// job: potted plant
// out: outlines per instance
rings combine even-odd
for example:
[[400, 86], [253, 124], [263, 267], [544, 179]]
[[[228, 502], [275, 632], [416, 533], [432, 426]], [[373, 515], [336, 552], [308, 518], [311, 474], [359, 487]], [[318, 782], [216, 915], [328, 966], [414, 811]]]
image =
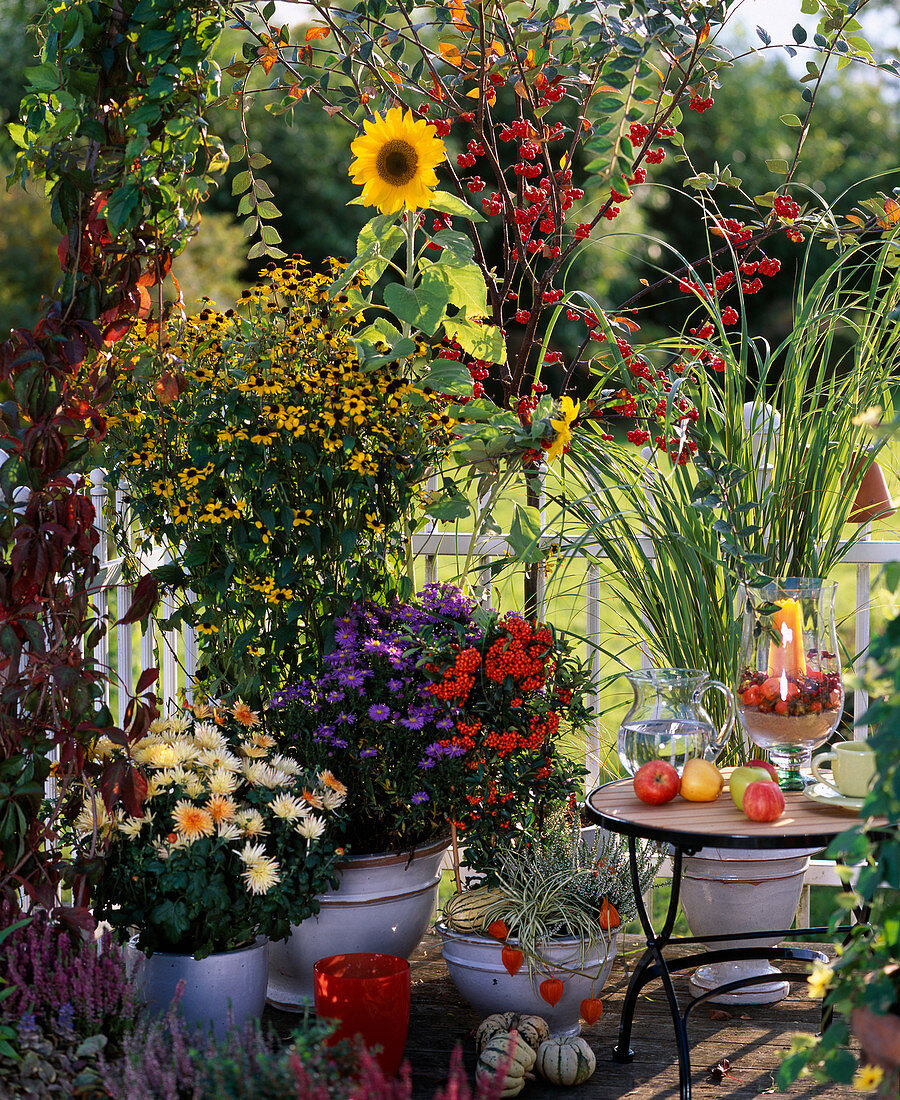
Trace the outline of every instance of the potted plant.
[[[502, 850], [490, 884], [475, 885], [452, 896], [445, 906], [439, 930], [450, 975], [462, 995], [482, 1016], [506, 1012], [540, 1015], [554, 1034], [579, 1034], [581, 1016], [592, 1024], [602, 1009], [598, 997], [613, 964], [618, 928], [636, 915], [626, 840], [601, 832], [592, 844], [582, 839], [578, 812], [571, 804], [549, 816], [540, 830], [524, 833]], [[649, 890], [661, 860], [644, 844], [639, 859], [641, 891]]]
[[[409, 532], [418, 484], [444, 451], [450, 426], [438, 394], [424, 392], [414, 383], [428, 345], [409, 341], [409, 355], [386, 357], [370, 345], [367, 360], [357, 339], [361, 319], [346, 301], [327, 301], [323, 290], [345, 265], [327, 260], [330, 276], [309, 271], [301, 258], [269, 267], [262, 282], [242, 293], [236, 309], [221, 313], [209, 302], [195, 315], [167, 322], [163, 333], [140, 322], [115, 354], [120, 369], [106, 450], [110, 484], [122, 484], [128, 509], [111, 526], [134, 574], [150, 571], [177, 606], [162, 628], [192, 627], [199, 637], [197, 680], [207, 697], [248, 699], [253, 705], [318, 667], [329, 641], [321, 629], [354, 600], [404, 589]], [[365, 283], [364, 275], [355, 276], [351, 290]]]
[[461, 838], [468, 861], [493, 869], [499, 844], [540, 815], [543, 805], [570, 790], [581, 771], [559, 751], [560, 726], [581, 728], [588, 714], [583, 697], [589, 683], [582, 665], [569, 651], [567, 642], [549, 627], [515, 616], [484, 612], [452, 585], [428, 585], [415, 603], [357, 604], [331, 625], [336, 649], [324, 658], [325, 674], [279, 692], [266, 712], [266, 726], [284, 753], [342, 774], [348, 785], [348, 816], [340, 837], [350, 856], [341, 863], [341, 888], [321, 898], [321, 915], [297, 928], [289, 941], [272, 949], [270, 999], [281, 1006], [298, 1006], [311, 996], [313, 962], [337, 951], [380, 951], [408, 957], [422, 936], [434, 909], [442, 861], [453, 836]]
[[[874, 728], [868, 740], [875, 754], [877, 772], [874, 783], [859, 814], [861, 820], [835, 839], [827, 852], [845, 867], [848, 880], [854, 875], [852, 888], [839, 895], [828, 925], [833, 929], [847, 924], [854, 908], [868, 907], [868, 920], [855, 924], [832, 967], [817, 966], [809, 977], [810, 997], [821, 997], [836, 1014], [820, 1036], [797, 1035], [777, 1075], [781, 1088], [803, 1075], [820, 1081], [853, 1082], [857, 1088], [894, 1098], [900, 1087], [900, 946], [896, 932], [900, 918], [900, 848], [896, 824], [900, 818], [900, 616], [896, 616], [871, 645], [864, 684], [874, 701], [861, 720]], [[888, 586], [896, 591], [900, 578], [898, 567], [892, 564], [885, 569]], [[887, 829], [872, 827], [872, 818], [885, 817], [891, 826]], [[859, 1054], [850, 1043], [851, 1030], [862, 1049]]]
[[[109, 923], [127, 946], [136, 985], [151, 1008], [162, 1012], [170, 1004], [180, 979], [186, 982], [179, 1009], [189, 1019], [223, 1030], [231, 1010], [236, 1023], [260, 1015], [265, 1002], [268, 939], [286, 936], [290, 926], [316, 911], [318, 894], [336, 881], [334, 867], [338, 852], [333, 830], [346, 796], [346, 787], [328, 770], [304, 767], [272, 750], [273, 742], [246, 704], [237, 703], [227, 710], [205, 705], [183, 715], [154, 722], [146, 735], [132, 743], [130, 755], [148, 776], [142, 814], [134, 817], [118, 806], [108, 815], [98, 793], [89, 788], [74, 827], [83, 847], [95, 849], [101, 835], [107, 848], [93, 896], [95, 916]], [[125, 750], [106, 741], [97, 751], [122, 758]]]

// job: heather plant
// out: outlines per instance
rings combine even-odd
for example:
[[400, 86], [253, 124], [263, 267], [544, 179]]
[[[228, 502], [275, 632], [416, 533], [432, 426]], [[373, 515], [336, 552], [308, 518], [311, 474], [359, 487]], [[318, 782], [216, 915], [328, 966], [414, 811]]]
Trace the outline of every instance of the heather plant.
[[[0, 970], [12, 991], [0, 1004], [0, 1019], [14, 1023], [28, 1016], [33, 1027], [47, 1034], [60, 1027], [81, 1038], [102, 1034], [115, 1042], [134, 1027], [137, 1009], [131, 985], [127, 978], [121, 952], [108, 933], [97, 940], [87, 938], [54, 923], [44, 911], [34, 910], [27, 923], [17, 929], [0, 944]], [[7, 901], [0, 904], [0, 922], [8, 924], [14, 913]]]
[[348, 821], [345, 839], [358, 851], [396, 850], [444, 835], [452, 822], [466, 845], [468, 866], [486, 873], [495, 865], [497, 844], [513, 843], [521, 827], [532, 823], [545, 805], [557, 800], [577, 783], [583, 770], [560, 751], [560, 735], [568, 729], [582, 730], [590, 716], [584, 701], [589, 677], [564, 638], [542, 623], [482, 610], [453, 585], [428, 585], [414, 604], [358, 604], [334, 623], [335, 650], [325, 657], [326, 675], [279, 692], [266, 714], [267, 725], [286, 754], [337, 771], [348, 785]]
[[[172, 1009], [161, 1019], [146, 1020], [126, 1042], [122, 1061], [102, 1063], [102, 1082], [111, 1100], [246, 1100], [412, 1100], [412, 1085], [409, 1064], [405, 1063], [396, 1079], [387, 1079], [372, 1054], [362, 1048], [354, 1050], [345, 1041], [329, 1048], [323, 1043], [330, 1031], [329, 1026], [306, 1018], [292, 1034], [287, 1045], [271, 1034], [265, 1034], [255, 1021], [216, 1040], [212, 1035], [192, 1032]], [[502, 1089], [502, 1075], [471, 1093], [462, 1063], [461, 1049], [457, 1047], [452, 1056], [446, 1090], [438, 1090], [434, 1100], [499, 1100]]]

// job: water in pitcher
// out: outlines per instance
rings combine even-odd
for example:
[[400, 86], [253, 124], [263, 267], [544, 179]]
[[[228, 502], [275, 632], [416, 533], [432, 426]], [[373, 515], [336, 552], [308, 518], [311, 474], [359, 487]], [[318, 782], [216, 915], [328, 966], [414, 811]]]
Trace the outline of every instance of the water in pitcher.
[[702, 757], [707, 747], [716, 735], [713, 725], [694, 720], [668, 719], [644, 719], [625, 723], [619, 729], [617, 741], [618, 755], [627, 773], [633, 774], [645, 763], [651, 760], [662, 759], [673, 765], [680, 774], [687, 759], [694, 757]]

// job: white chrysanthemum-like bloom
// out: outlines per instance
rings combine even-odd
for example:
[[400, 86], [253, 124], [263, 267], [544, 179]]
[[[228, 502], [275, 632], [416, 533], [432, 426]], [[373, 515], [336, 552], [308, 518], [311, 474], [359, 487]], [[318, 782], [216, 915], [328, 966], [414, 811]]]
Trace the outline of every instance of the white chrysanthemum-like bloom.
[[206, 786], [201, 778], [192, 772], [186, 778], [184, 785], [186, 793], [192, 798], [199, 798], [207, 790]]
[[151, 814], [146, 813], [140, 817], [128, 817], [121, 821], [118, 825], [119, 832], [129, 839], [133, 839], [139, 836], [144, 825], [152, 823], [153, 819]]
[[168, 844], [162, 843], [155, 844], [155, 853], [158, 859], [163, 860], [168, 860], [170, 853], [170, 849]]
[[224, 769], [231, 772], [240, 772], [242, 765], [241, 760], [236, 756], [226, 749], [202, 749], [198, 757], [198, 763], [202, 766], [212, 769]]
[[330, 812], [341, 806], [346, 801], [346, 793], [338, 792], [327, 788], [322, 795], [322, 803], [323, 809]]
[[174, 767], [166, 769], [160, 773], [160, 777], [166, 784], [170, 785], [183, 784], [187, 778], [187, 774], [181, 764]]
[[217, 833], [220, 838], [229, 841], [235, 841], [240, 839], [242, 834], [239, 828], [232, 822], [226, 822], [222, 821], [217, 827]]
[[190, 729], [192, 722], [192, 718], [185, 715], [178, 715], [169, 719], [170, 729], [177, 734], [182, 734]]
[[242, 876], [247, 889], [254, 894], [263, 895], [280, 882], [279, 866], [276, 860], [267, 857], [248, 865]]
[[151, 776], [148, 782], [148, 786], [145, 800], [150, 800], [157, 796], [165, 790], [168, 784], [159, 773]]
[[292, 821], [296, 820], [305, 814], [304, 804], [298, 799], [290, 795], [282, 794], [275, 798], [270, 805], [271, 810], [276, 816], [285, 820]]
[[94, 752], [97, 757], [102, 758], [106, 758], [115, 751], [117, 747], [107, 736], [104, 735], [99, 738], [94, 747]]
[[266, 857], [265, 844], [258, 844], [254, 845], [248, 840], [238, 854], [241, 861], [247, 865], [251, 865]]
[[226, 740], [219, 729], [212, 723], [208, 722], [204, 722], [196, 725], [194, 729], [194, 738], [197, 745], [201, 748], [216, 750], [222, 750], [227, 748], [227, 744]]
[[275, 754], [270, 761], [271, 765], [279, 770], [289, 776], [295, 776], [301, 773], [300, 765], [295, 761], [281, 754]]
[[235, 819], [235, 823], [242, 831], [245, 836], [261, 836], [267, 833], [263, 819], [260, 813], [254, 809], [245, 809], [236, 814]]
[[324, 820], [316, 815], [310, 815], [298, 821], [295, 827], [298, 833], [305, 838], [309, 840], [314, 840], [319, 838], [325, 833], [325, 824]]
[[211, 794], [216, 795], [228, 795], [233, 793], [239, 785], [239, 781], [236, 775], [230, 769], [218, 768], [208, 776], [208, 786]]
[[172, 727], [170, 718], [156, 718], [150, 725], [149, 730], [151, 734], [161, 735], [170, 732]]
[[145, 758], [144, 762], [150, 766], [158, 768], [171, 768], [179, 763], [179, 758], [174, 746], [167, 744], [157, 744], [148, 748], [144, 754]]
[[99, 794], [94, 801], [86, 798], [79, 813], [76, 818], [74, 824], [76, 830], [82, 837], [93, 834], [95, 819], [98, 835], [104, 835], [109, 832], [112, 826], [112, 821]]
[[255, 785], [273, 789], [290, 781], [284, 774], [266, 763], [244, 761], [243, 772], [249, 782]]

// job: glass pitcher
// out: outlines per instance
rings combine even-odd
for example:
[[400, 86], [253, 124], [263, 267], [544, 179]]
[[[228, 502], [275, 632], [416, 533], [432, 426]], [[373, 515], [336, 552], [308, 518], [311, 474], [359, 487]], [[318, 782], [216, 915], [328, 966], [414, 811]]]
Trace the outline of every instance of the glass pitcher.
[[[618, 755], [626, 771], [633, 775], [646, 761], [663, 759], [672, 764], [680, 774], [687, 759], [698, 757], [714, 761], [722, 751], [734, 724], [735, 706], [733, 693], [724, 683], [711, 680], [708, 673], [702, 670], [669, 668], [636, 671], [625, 674], [634, 692], [634, 701], [619, 730], [617, 741]], [[703, 706], [703, 695], [712, 688], [725, 695], [727, 710], [722, 727], [717, 731], [714, 722]]]

